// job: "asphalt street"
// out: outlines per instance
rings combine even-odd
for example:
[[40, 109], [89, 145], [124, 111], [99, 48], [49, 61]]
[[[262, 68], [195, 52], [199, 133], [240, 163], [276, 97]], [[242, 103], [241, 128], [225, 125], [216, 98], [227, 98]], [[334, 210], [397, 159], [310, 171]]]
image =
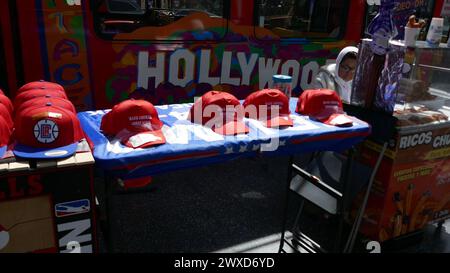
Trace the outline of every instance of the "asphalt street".
[[[154, 176], [151, 184], [143, 189], [122, 191], [118, 187], [110, 200], [109, 210], [110, 220], [109, 225], [111, 233], [108, 241], [113, 243], [108, 251], [104, 234], [100, 228], [99, 249], [101, 253], [110, 251], [122, 253], [200, 253], [224, 251], [235, 252], [242, 245], [250, 242], [254, 252], [269, 252], [277, 252], [279, 234], [281, 230], [283, 217], [288, 157], [259, 157], [237, 159], [229, 162], [182, 170]], [[428, 226], [421, 235], [406, 244], [400, 244], [385, 250], [393, 252], [450, 252], [450, 221], [447, 221], [439, 231], [432, 225]], [[334, 227], [321, 211], [307, 204], [302, 223], [304, 229], [313, 233], [324, 245], [332, 243]], [[292, 224], [300, 199], [294, 193], [290, 193], [290, 201], [288, 213], [288, 227]], [[364, 246], [357, 244], [354, 251], [365, 251]], [[97, 188], [101, 188], [102, 180], [97, 179]], [[101, 191], [98, 189], [99, 199], [102, 200]], [[269, 237], [271, 244], [266, 245]]]
[[187, 169], [155, 176], [152, 183], [144, 190], [120, 192], [113, 195], [110, 204], [110, 216], [111, 238], [114, 242], [113, 246], [114, 252], [144, 252], [155, 253], [211, 252], [230, 247], [234, 245], [279, 233], [281, 229], [288, 161], [287, 157], [239, 159], [230, 162], [191, 169]]

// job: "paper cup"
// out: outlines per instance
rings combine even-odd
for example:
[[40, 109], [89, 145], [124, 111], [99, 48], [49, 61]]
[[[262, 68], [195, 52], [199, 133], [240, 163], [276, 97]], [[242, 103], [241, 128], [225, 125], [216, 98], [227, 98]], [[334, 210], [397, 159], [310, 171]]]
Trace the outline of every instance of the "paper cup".
[[410, 47], [415, 47], [416, 41], [418, 37], [420, 30], [420, 28], [415, 28], [405, 27], [405, 31], [404, 40], [405, 46]]

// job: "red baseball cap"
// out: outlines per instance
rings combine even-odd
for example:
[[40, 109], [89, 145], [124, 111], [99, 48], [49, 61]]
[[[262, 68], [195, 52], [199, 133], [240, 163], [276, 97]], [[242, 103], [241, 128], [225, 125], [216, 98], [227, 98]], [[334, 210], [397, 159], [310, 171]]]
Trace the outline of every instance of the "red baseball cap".
[[17, 156], [23, 158], [44, 159], [51, 159], [68, 157], [76, 153], [78, 143], [84, 138], [84, 134], [76, 114], [66, 109], [50, 105], [37, 108], [30, 108], [17, 114], [15, 120], [15, 138], [17, 142], [12, 152]]
[[163, 124], [160, 120], [156, 109], [151, 102], [140, 100], [128, 99], [114, 106], [111, 111], [103, 116], [100, 127], [104, 134], [112, 135], [120, 139], [121, 143], [130, 148], [143, 148], [166, 143], [165, 138], [161, 130]]
[[18, 89], [17, 94], [30, 90], [37, 89], [52, 89], [59, 90], [65, 92], [64, 88], [60, 85], [56, 83], [52, 82], [45, 81], [43, 80], [38, 80], [40, 81], [36, 81], [30, 82], [24, 85]]
[[22, 103], [23, 103], [34, 98], [41, 97], [55, 97], [62, 98], [68, 100], [68, 98], [65, 93], [60, 90], [54, 89], [32, 89], [23, 92], [17, 95], [14, 100], [14, 109], [18, 109]]
[[0, 116], [3, 117], [3, 118], [10, 129], [13, 129], [14, 126], [12, 118], [10, 113], [6, 106], [0, 103]]
[[[243, 121], [244, 113], [244, 109], [237, 98], [230, 93], [218, 91], [209, 91], [196, 101], [191, 108], [188, 118], [191, 122], [209, 126], [214, 132], [225, 135], [235, 135], [249, 132], [248, 128]], [[216, 117], [216, 113], [221, 116]]]
[[46, 95], [43, 97], [39, 97], [33, 98], [30, 100], [23, 102], [16, 110], [16, 115], [20, 112], [30, 108], [37, 108], [45, 106], [49, 104], [66, 109], [76, 114], [77, 112], [74, 106], [70, 101], [63, 98], [55, 97], [50, 96], [52, 95]]
[[[267, 127], [293, 126], [293, 120], [289, 116], [290, 112], [289, 107], [289, 99], [284, 93], [279, 90], [275, 89], [265, 89], [258, 91], [254, 92], [247, 97], [242, 105], [245, 107], [245, 112], [247, 117], [254, 118], [261, 121]], [[271, 107], [278, 107], [277, 115], [275, 117], [272, 111], [274, 109]], [[252, 112], [256, 110], [256, 117], [252, 117]], [[251, 109], [250, 106], [254, 105], [256, 109]]]
[[11, 129], [5, 120], [1, 115], [0, 117], [0, 157], [1, 159], [4, 155], [7, 149], [8, 144], [9, 144], [11, 133], [12, 132]]
[[337, 126], [352, 126], [353, 122], [352, 119], [347, 116], [343, 110], [342, 102], [339, 96], [335, 91], [327, 89], [313, 89], [303, 91], [299, 98], [297, 103], [296, 112], [305, 115], [312, 117], [326, 124]]
[[8, 110], [11, 115], [13, 114], [13, 109], [14, 111], [13, 105], [11, 101], [8, 97], [3, 94], [0, 94], [0, 103], [4, 105], [5, 105], [5, 106]]

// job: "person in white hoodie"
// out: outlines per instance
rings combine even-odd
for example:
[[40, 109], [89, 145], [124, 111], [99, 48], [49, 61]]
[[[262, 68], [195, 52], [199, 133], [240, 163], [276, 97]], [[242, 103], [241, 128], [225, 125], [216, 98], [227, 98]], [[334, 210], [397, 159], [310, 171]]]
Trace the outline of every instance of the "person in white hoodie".
[[322, 88], [327, 89], [334, 90], [338, 93], [344, 103], [350, 103], [351, 97], [351, 93], [352, 83], [357, 64], [357, 60], [358, 48], [352, 46], [348, 46], [341, 50], [336, 60], [336, 63], [326, 65], [321, 67], [315, 79], [314, 86], [316, 88]]

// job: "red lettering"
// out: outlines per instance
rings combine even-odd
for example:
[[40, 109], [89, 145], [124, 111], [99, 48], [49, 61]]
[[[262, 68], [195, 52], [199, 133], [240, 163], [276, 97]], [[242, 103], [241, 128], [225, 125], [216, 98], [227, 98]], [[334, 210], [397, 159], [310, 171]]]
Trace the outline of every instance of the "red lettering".
[[28, 187], [29, 185], [28, 194], [31, 195], [37, 195], [43, 192], [43, 186], [41, 183], [41, 176], [39, 175], [32, 175], [28, 177]]
[[23, 189], [18, 190], [17, 187], [17, 181], [15, 177], [11, 177], [13, 178], [8, 179], [9, 188], [10, 192], [10, 197], [12, 198], [17, 197], [21, 197], [25, 195], [25, 193]]

